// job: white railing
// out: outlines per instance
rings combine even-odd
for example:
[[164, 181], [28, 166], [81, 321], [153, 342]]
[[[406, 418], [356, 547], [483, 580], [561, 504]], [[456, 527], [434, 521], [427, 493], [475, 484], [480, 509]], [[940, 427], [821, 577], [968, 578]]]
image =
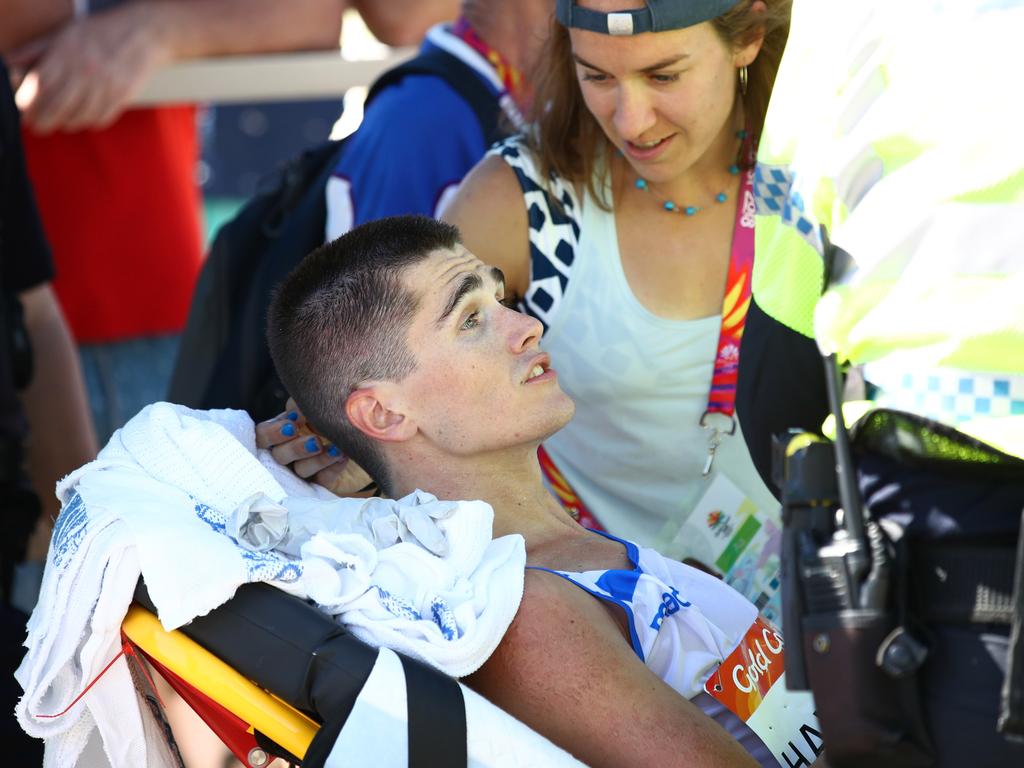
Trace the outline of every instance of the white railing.
[[344, 58], [339, 50], [331, 51], [223, 57], [184, 62], [170, 66], [155, 74], [135, 103], [141, 105], [188, 102], [222, 103], [303, 100], [338, 97], [353, 87], [369, 85], [380, 73], [413, 55], [415, 48], [382, 49], [383, 58], [352, 60]]

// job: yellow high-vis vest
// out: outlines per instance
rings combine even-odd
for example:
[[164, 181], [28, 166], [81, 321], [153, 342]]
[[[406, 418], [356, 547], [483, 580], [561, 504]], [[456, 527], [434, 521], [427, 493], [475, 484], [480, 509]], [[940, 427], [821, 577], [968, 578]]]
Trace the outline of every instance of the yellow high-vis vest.
[[[753, 292], [758, 305], [778, 322], [815, 339], [823, 353], [835, 353], [841, 361], [864, 366], [865, 375], [881, 392], [876, 402], [935, 418], [1015, 455], [1024, 457], [1024, 140], [1018, 133], [1024, 121], [1016, 43], [1024, 26], [1024, 0], [981, 1], [893, 0], [851, 3], [834, 0], [796, 0], [789, 39], [760, 144], [755, 190], [757, 210]], [[852, 257], [824, 292], [828, 240]]]

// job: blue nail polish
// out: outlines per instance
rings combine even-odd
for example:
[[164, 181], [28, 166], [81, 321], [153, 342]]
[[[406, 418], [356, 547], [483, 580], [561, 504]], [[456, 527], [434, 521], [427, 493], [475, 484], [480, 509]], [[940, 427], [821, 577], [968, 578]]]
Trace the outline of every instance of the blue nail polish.
[[319, 451], [319, 446], [317, 440], [313, 437], [309, 437], [305, 442], [305, 448], [308, 452], [313, 453]]
[[328, 449], [327, 452], [331, 457], [336, 457], [340, 456], [340, 450], [337, 446], [332, 444]]
[[295, 435], [295, 426], [290, 422], [283, 425], [281, 429], [282, 434], [287, 437], [291, 437]]
[[298, 420], [298, 413], [295, 411], [290, 411], [286, 414], [286, 418], [294, 422]]

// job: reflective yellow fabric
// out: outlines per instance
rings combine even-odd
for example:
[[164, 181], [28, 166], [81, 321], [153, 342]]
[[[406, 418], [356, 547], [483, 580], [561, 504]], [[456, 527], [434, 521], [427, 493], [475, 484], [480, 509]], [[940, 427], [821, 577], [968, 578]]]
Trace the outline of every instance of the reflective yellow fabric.
[[[1024, 366], [1024, 146], [1016, 132], [1024, 117], [1022, 101], [1004, 90], [1018, 68], [1017, 40], [1024, 25], [1024, 2], [952, 3], [930, 0], [868, 1], [813, 0], [795, 3], [791, 34], [761, 139], [756, 189], [758, 218], [753, 293], [758, 305], [774, 319], [816, 340], [823, 351], [855, 364], [879, 365], [895, 383], [923, 370], [1008, 377], [1016, 399]], [[1014, 454], [1024, 455], [1024, 402], [1001, 403], [1001, 418], [991, 418], [989, 396], [977, 397], [977, 419], [952, 401], [953, 393], [937, 402], [949, 404], [950, 422]], [[825, 248], [821, 232], [853, 258], [851, 266], [819, 301]]]
[[[755, 226], [755, 259], [752, 280], [752, 292], [759, 306], [784, 325], [808, 337], [813, 337], [814, 308], [822, 292], [824, 274], [822, 258], [795, 230], [774, 217], [758, 217]], [[760, 253], [772, 253], [773, 258], [761, 258]]]

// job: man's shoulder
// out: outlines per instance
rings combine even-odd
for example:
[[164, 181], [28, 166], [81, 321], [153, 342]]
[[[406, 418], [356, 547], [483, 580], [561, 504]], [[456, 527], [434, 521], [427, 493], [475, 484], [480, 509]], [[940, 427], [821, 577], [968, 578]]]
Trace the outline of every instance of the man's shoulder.
[[360, 127], [349, 139], [338, 163], [339, 167], [357, 166], [372, 158], [375, 165], [388, 158], [403, 165], [411, 158], [418, 163], [424, 163], [424, 152], [429, 151], [436, 161], [451, 154], [460, 157], [470, 156], [473, 162], [483, 155], [486, 148], [483, 130], [472, 108], [464, 98], [442, 78], [431, 74], [411, 74], [385, 88], [368, 104]]
[[413, 128], [432, 127], [448, 132], [471, 131], [494, 136], [504, 88], [491, 63], [460, 39], [447, 26], [439, 25], [430, 30], [417, 56], [382, 75], [372, 87], [364, 118], [363, 132], [395, 132], [396, 126], [406, 134]]
[[[399, 80], [382, 88], [367, 106], [360, 132], [397, 128], [406, 131], [415, 126], [425, 124], [445, 125], [450, 128], [457, 128], [464, 124], [477, 127], [477, 119], [465, 95], [440, 75], [427, 72], [415, 72], [406, 75]], [[467, 72], [467, 77], [477, 75]]]
[[549, 642], [552, 633], [573, 635], [577, 629], [576, 624], [584, 625], [586, 632], [606, 633], [617, 642], [621, 642], [620, 632], [611, 615], [599, 599], [579, 586], [556, 573], [547, 570], [531, 568], [526, 571], [523, 598], [515, 620], [521, 628], [530, 631], [545, 629]]
[[503, 639], [479, 677], [487, 677], [494, 674], [513, 675], [520, 680], [544, 678], [563, 674], [567, 660], [621, 664], [629, 664], [635, 657], [610, 612], [593, 596], [555, 573], [531, 568], [526, 570], [523, 597], [515, 617]]

